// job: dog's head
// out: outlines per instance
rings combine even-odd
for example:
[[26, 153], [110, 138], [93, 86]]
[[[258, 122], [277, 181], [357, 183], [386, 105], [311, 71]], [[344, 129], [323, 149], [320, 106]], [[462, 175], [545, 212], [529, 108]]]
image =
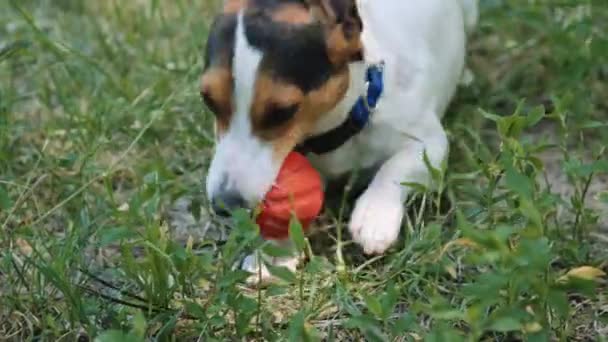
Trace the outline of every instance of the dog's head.
[[201, 81], [201, 95], [206, 105], [216, 115], [216, 149], [207, 178], [207, 194], [217, 208], [250, 207], [262, 199], [271, 186], [285, 157], [295, 146], [312, 133], [316, 123], [336, 106], [346, 93], [349, 83], [348, 63], [361, 58], [361, 39], [362, 23], [354, 0], [225, 0], [224, 10], [214, 21], [206, 46], [205, 66]]

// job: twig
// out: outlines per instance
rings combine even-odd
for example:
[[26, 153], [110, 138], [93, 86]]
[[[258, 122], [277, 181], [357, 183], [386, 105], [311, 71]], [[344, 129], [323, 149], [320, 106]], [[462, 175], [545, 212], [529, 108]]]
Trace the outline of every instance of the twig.
[[[97, 282], [107, 287], [117, 291], [121, 294], [123, 295], [142, 302], [147, 304], [148, 302], [146, 299], [140, 296], [133, 294], [114, 285], [100, 278], [86, 270], [81, 268], [80, 271], [82, 273], [89, 277], [96, 282]], [[163, 307], [160, 308], [164, 310], [169, 310], [169, 308]]]
[[126, 301], [107, 295], [88, 287], [82, 285], [78, 285], [78, 287], [88, 293], [117, 304], [121, 304], [122, 305], [139, 309], [146, 311], [151, 311], [158, 314], [163, 313], [170, 311], [171, 310], [162, 310], [152, 307], [147, 306], [142, 304], [138, 304]]
[[151, 311], [156, 314], [167, 313], [175, 314], [181, 311], [180, 318], [192, 320], [197, 320], [198, 318], [183, 312], [183, 310], [178, 311], [169, 309], [162, 309], [151, 307], [141, 304], [134, 303], [126, 301], [106, 295], [88, 287], [82, 285], [78, 285], [79, 288], [90, 294], [94, 295], [111, 302], [122, 305], [135, 308], [140, 309], [144, 311]]

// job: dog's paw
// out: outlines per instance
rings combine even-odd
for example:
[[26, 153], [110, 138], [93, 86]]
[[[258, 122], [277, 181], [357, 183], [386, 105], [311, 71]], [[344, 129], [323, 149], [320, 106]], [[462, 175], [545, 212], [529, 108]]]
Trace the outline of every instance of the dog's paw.
[[[276, 277], [271, 274], [264, 262], [259, 262], [257, 254], [253, 254], [246, 257], [241, 264], [241, 269], [252, 274], [246, 280], [246, 284], [253, 286], [263, 286], [274, 282], [278, 280]], [[285, 267], [291, 271], [295, 272], [300, 261], [299, 257], [294, 256], [292, 257], [269, 258], [265, 262], [275, 266]]]
[[398, 238], [404, 212], [404, 206], [398, 198], [393, 198], [380, 191], [372, 191], [368, 190], [359, 198], [352, 214], [349, 229], [355, 242], [362, 246], [366, 254], [380, 254], [386, 251]]

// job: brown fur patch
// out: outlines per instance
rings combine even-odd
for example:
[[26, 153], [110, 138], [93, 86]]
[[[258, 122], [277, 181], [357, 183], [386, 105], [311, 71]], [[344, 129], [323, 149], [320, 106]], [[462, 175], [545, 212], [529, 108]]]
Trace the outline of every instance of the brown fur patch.
[[223, 12], [226, 14], [235, 14], [237, 13], [242, 9], [248, 6], [248, 0], [225, 0], [224, 3]]
[[361, 54], [363, 49], [361, 39], [362, 23], [354, 0], [341, 0], [332, 2], [331, 0], [307, 0], [313, 17], [323, 23], [326, 29], [326, 38], [328, 49], [328, 54], [331, 60], [334, 65], [341, 65], [347, 62], [358, 59]]
[[[319, 119], [326, 113], [333, 109], [344, 96], [348, 88], [350, 78], [346, 67], [343, 72], [337, 74], [331, 78], [321, 87], [304, 95], [299, 88], [293, 85], [278, 82], [265, 75], [260, 75], [256, 84], [254, 102], [252, 106], [251, 115], [253, 130], [253, 134], [270, 143], [274, 146], [274, 155], [277, 160], [281, 160], [300, 142], [310, 134]], [[287, 106], [299, 103], [299, 108], [293, 119], [283, 125], [267, 129], [259, 125], [267, 114], [267, 109], [276, 104]]]
[[313, 18], [309, 10], [304, 7], [304, 6], [296, 4], [284, 4], [277, 9], [271, 16], [273, 21], [280, 22], [297, 25], [300, 24], [308, 24], [312, 22]]
[[201, 76], [200, 89], [201, 95], [212, 101], [211, 108], [216, 116], [216, 128], [217, 134], [222, 135], [229, 126], [232, 114], [232, 102], [233, 82], [231, 73], [228, 68], [218, 66], [209, 69]]
[[303, 93], [299, 88], [293, 85], [275, 81], [271, 77], [261, 74], [256, 81], [254, 98], [250, 113], [251, 113], [251, 118], [253, 134], [259, 136], [266, 140], [272, 140], [283, 134], [286, 127], [292, 123], [280, 127], [275, 127], [271, 129], [267, 129], [263, 124], [270, 110], [273, 106], [286, 107], [300, 103], [303, 98]]
[[363, 48], [359, 33], [355, 34], [351, 39], [347, 39], [345, 35], [341, 24], [339, 24], [330, 31], [327, 36], [328, 56], [333, 64], [338, 65], [345, 63], [351, 60], [356, 56], [360, 54]]

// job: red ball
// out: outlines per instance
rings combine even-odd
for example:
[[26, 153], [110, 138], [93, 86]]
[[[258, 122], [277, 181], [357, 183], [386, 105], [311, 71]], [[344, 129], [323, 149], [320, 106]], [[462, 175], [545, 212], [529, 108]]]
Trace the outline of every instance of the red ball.
[[280, 170], [275, 183], [262, 201], [261, 212], [257, 218], [257, 222], [260, 227], [261, 235], [266, 239], [286, 239], [289, 235], [289, 223], [293, 213], [298, 219], [306, 230], [313, 220], [318, 217], [323, 205], [324, 196], [321, 178], [319, 174], [302, 154], [292, 151], [285, 160]]

